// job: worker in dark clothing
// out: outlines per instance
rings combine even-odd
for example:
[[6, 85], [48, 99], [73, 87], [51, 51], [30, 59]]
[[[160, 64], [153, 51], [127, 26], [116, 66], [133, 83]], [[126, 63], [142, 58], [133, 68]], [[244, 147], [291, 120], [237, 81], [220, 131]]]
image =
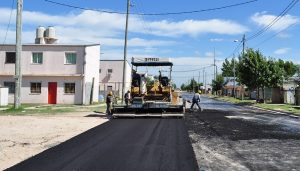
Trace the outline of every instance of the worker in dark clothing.
[[126, 106], [128, 106], [129, 103], [131, 98], [130, 91], [129, 90], [125, 93], [124, 97]]
[[192, 99], [192, 103], [191, 108], [192, 110], [195, 103], [198, 107], [200, 111], [204, 111], [203, 110], [200, 106], [199, 101], [200, 103], [200, 94], [199, 93], [195, 93]]
[[112, 113], [111, 109], [112, 111], [112, 104], [113, 98], [111, 90], [107, 95], [106, 100], [107, 110], [106, 111], [107, 115], [111, 115]]

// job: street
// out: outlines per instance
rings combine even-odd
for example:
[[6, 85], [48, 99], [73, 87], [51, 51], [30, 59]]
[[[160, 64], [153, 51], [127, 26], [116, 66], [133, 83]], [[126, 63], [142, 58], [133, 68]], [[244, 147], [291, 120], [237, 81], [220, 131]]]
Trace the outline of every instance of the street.
[[183, 119], [116, 119], [103, 124], [92, 129], [61, 144], [43, 152], [7, 170], [10, 170], [73, 170], [102, 170], [106, 171], [113, 170], [126, 170], [130, 171], [135, 170], [198, 170], [194, 154]]
[[300, 120], [290, 116], [260, 111], [233, 105], [225, 102], [221, 102], [206, 98], [202, 98], [201, 104], [204, 109], [204, 113], [197, 113], [187, 114], [185, 120], [196, 156], [199, 167], [204, 170], [299, 170], [300, 166], [299, 157], [300, 159]]
[[[201, 105], [204, 109], [203, 113], [187, 113], [185, 119], [149, 119], [145, 118], [141, 119], [115, 119], [94, 128], [61, 144], [43, 152], [8, 169], [9, 170], [200, 170], [295, 170], [299, 170], [300, 166], [300, 124], [299, 119], [284, 115], [266, 112], [255, 109], [246, 108], [202, 97], [201, 101]], [[186, 95], [185, 98], [191, 98], [191, 95]]]

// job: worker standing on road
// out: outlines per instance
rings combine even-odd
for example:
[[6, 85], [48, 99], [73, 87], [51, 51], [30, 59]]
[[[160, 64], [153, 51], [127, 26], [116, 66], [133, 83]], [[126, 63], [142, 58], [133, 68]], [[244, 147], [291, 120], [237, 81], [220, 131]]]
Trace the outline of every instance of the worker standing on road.
[[111, 90], [107, 95], [106, 100], [107, 110], [106, 111], [107, 115], [111, 115], [112, 113], [111, 112], [112, 108], [112, 104], [113, 98]]
[[128, 108], [128, 106], [129, 102], [131, 98], [130, 91], [129, 90], [125, 93], [124, 97], [125, 99], [125, 103]]
[[200, 103], [200, 94], [199, 93], [195, 93], [192, 99], [192, 103], [191, 108], [192, 110], [195, 103], [198, 107], [200, 111], [204, 110], [200, 107], [199, 101]]

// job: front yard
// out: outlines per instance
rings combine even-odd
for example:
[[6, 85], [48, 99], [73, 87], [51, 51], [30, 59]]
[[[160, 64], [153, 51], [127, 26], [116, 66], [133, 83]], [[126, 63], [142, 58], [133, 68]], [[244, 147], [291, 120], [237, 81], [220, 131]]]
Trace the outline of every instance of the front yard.
[[41, 114], [46, 115], [56, 115], [64, 113], [68, 113], [85, 112], [105, 112], [105, 103], [101, 103], [99, 104], [91, 105], [85, 106], [87, 105], [61, 105], [35, 104], [22, 104], [21, 108], [17, 109], [14, 109], [13, 105], [11, 104], [5, 107], [1, 107], [0, 110], [0, 115], [37, 115]]

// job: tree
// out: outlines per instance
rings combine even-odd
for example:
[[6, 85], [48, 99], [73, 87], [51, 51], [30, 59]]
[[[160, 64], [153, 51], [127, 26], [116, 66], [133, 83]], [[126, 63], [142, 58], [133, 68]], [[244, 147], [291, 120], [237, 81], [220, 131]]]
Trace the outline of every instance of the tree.
[[224, 77], [220, 74], [219, 73], [216, 77], [216, 80], [213, 80], [212, 83], [212, 87], [213, 91], [216, 91], [214, 92], [221, 90], [222, 90], [222, 89], [224, 82]]
[[238, 76], [240, 83], [244, 84], [250, 89], [257, 89], [258, 95], [257, 97], [259, 97], [259, 88], [263, 88], [267, 83], [267, 79], [269, 71], [268, 72], [267, 60], [262, 54], [259, 50], [254, 51], [254, 50], [250, 48], [251, 49], [247, 49], [245, 55], [240, 57], [240, 58], [237, 69], [238, 69]]
[[198, 83], [195, 81], [196, 80], [192, 78], [186, 86], [184, 83], [180, 85], [181, 90], [192, 91], [196, 91], [200, 89], [200, 87], [204, 84], [202, 83]]
[[186, 90], [186, 86], [183, 82], [181, 86], [180, 85], [181, 90]]
[[283, 75], [284, 78], [286, 79], [292, 76], [297, 73], [298, 68], [299, 67], [292, 62], [290, 61], [284, 61], [281, 59], [279, 59], [278, 62], [279, 67], [283, 69], [284, 70]]
[[172, 88], [174, 89], [178, 88], [177, 87], [175, 83], [172, 83]]
[[234, 59], [231, 59], [230, 61], [226, 58], [222, 65], [222, 70], [221, 68], [222, 72], [222, 76], [225, 77], [233, 77], [234, 75], [233, 71], [235, 63], [236, 65], [237, 63], [238, 62]]
[[268, 70], [267, 81], [267, 85], [268, 87], [272, 87], [274, 88], [280, 86], [281, 82], [282, 84], [283, 79], [282, 74], [283, 76], [284, 70], [284, 69], [280, 67], [280, 63], [277, 61], [273, 59], [269, 59], [267, 63], [268, 63]]
[[296, 66], [293, 62], [289, 61], [286, 61], [284, 64], [284, 77], [286, 78], [291, 77], [296, 73], [298, 69], [297, 64]]

